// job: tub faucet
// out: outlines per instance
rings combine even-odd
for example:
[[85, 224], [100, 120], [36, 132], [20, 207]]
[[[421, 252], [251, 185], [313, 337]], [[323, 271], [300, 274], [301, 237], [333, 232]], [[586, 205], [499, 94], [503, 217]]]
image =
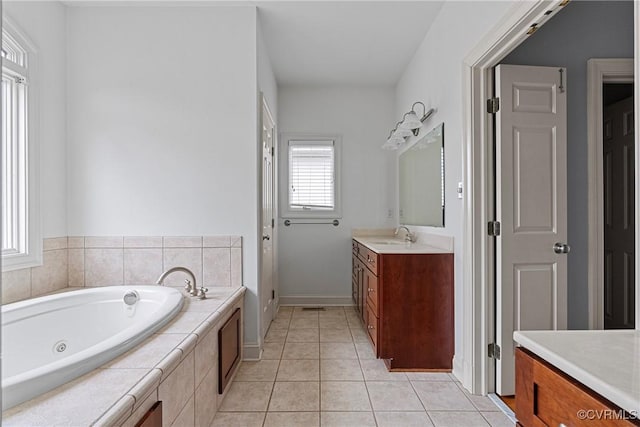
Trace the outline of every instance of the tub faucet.
[[410, 231], [407, 226], [401, 225], [396, 230], [394, 234], [396, 237], [401, 229], [405, 229], [406, 231], [405, 238], [405, 242], [409, 243], [413, 243], [417, 241], [415, 234]]
[[194, 273], [186, 267], [182, 267], [178, 266], [169, 269], [160, 275], [156, 282], [158, 285], [162, 285], [166, 277], [172, 273], [178, 271], [185, 273], [191, 277], [191, 281], [187, 279], [185, 281], [185, 290], [192, 296], [198, 296], [198, 290], [196, 284], [196, 279]]

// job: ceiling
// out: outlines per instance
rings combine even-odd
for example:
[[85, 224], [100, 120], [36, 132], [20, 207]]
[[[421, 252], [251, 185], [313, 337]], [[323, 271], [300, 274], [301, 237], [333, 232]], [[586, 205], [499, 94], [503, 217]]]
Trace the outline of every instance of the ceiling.
[[262, 31], [277, 82], [281, 86], [315, 85], [391, 85], [396, 84], [442, 6], [443, 1], [255, 1], [262, 27]]

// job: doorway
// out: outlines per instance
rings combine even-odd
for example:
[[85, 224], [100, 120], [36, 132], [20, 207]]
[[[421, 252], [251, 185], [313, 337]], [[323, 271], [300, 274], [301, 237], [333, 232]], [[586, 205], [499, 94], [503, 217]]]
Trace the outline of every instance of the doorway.
[[[487, 112], [487, 101], [491, 96], [493, 85], [492, 69], [531, 34], [536, 32], [551, 17], [568, 2], [546, 4], [537, 1], [534, 5], [522, 5], [509, 13], [502, 24], [494, 28], [465, 59], [464, 89], [465, 103], [464, 117], [467, 134], [464, 143], [464, 187], [466, 192], [464, 211], [464, 301], [464, 340], [463, 355], [465, 364], [463, 385], [474, 393], [485, 394], [495, 391], [495, 362], [488, 355], [488, 349], [495, 341], [494, 317], [495, 309], [494, 289], [495, 265], [491, 255], [494, 251], [494, 238], [487, 233], [487, 223], [495, 218], [495, 207], [492, 192], [494, 182], [493, 171], [492, 143], [494, 130]], [[640, 19], [640, 12], [636, 8], [634, 22], [637, 30]], [[582, 322], [592, 314], [581, 312]], [[638, 175], [635, 174], [635, 191], [638, 192]], [[635, 46], [632, 51], [637, 55], [640, 47]], [[637, 151], [638, 139], [636, 134], [634, 145]], [[633, 261], [637, 265], [638, 250]], [[635, 104], [639, 100], [636, 93]], [[636, 283], [636, 300], [638, 295]]]
[[635, 169], [634, 148], [634, 83], [604, 83], [602, 90], [603, 95], [602, 138], [603, 190], [604, 260], [603, 307], [604, 329], [635, 329], [635, 324], [635, 196], [634, 173]]

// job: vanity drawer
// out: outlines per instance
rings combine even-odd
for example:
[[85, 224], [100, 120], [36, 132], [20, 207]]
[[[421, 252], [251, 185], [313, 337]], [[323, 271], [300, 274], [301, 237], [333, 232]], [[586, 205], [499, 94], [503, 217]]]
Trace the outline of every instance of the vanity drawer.
[[377, 354], [378, 332], [378, 318], [375, 313], [367, 303], [367, 311], [365, 324], [366, 326], [367, 332], [372, 343], [374, 348], [374, 354], [378, 355]]
[[378, 277], [371, 272], [365, 268], [365, 290], [367, 297], [367, 303], [375, 315], [378, 315]]
[[363, 246], [360, 246], [360, 257], [361, 259], [368, 269], [376, 275], [378, 274], [378, 254]]

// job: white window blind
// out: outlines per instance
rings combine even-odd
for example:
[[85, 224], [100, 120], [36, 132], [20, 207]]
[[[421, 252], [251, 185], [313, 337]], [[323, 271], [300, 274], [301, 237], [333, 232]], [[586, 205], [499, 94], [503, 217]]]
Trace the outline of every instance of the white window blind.
[[290, 210], [317, 211], [334, 210], [336, 197], [335, 160], [335, 142], [330, 140], [323, 140], [319, 141], [289, 141], [288, 154], [289, 185], [288, 202]]

